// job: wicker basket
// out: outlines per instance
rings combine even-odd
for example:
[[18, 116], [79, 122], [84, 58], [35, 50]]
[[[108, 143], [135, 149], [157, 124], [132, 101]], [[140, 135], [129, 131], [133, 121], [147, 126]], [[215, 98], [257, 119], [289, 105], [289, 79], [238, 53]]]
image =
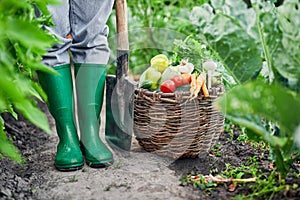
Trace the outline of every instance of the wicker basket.
[[207, 154], [210, 148], [218, 139], [220, 134], [223, 129], [224, 120], [224, 116], [213, 108], [213, 101], [220, 95], [224, 93], [224, 88], [222, 84], [211, 89], [209, 98], [205, 98], [201, 92], [197, 98], [191, 100], [189, 92], [181, 92], [169, 93], [153, 92], [143, 89], [135, 89], [134, 114], [134, 131], [136, 138], [141, 146], [147, 151], [157, 153], [155, 154], [176, 158], [193, 158], [197, 157], [201, 154]]

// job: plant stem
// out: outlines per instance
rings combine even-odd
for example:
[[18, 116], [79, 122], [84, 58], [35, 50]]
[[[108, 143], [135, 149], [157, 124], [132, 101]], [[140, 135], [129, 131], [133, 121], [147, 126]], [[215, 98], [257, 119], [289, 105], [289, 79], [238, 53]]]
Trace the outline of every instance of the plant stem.
[[[259, 33], [260, 39], [262, 46], [265, 58], [267, 63], [269, 75], [268, 74], [269, 82], [270, 83], [272, 83], [271, 73], [275, 71], [274, 67], [272, 63], [272, 60], [271, 55], [269, 49], [267, 45], [266, 38], [264, 37], [264, 33], [263, 29], [261, 25], [260, 16], [260, 11], [258, 7], [255, 3], [252, 2], [252, 0], [251, 1], [251, 4], [254, 9], [256, 13], [256, 21]], [[275, 77], [275, 73], [273, 73], [274, 74], [274, 78], [276, 81]]]
[[276, 165], [276, 166], [279, 170], [280, 174], [280, 178], [279, 178], [281, 182], [281, 180], [282, 176], [284, 179], [288, 172], [288, 167], [286, 163], [285, 164], [284, 159], [281, 152], [280, 147], [276, 146], [274, 148], [273, 146], [273, 151], [276, 157], [275, 161]]

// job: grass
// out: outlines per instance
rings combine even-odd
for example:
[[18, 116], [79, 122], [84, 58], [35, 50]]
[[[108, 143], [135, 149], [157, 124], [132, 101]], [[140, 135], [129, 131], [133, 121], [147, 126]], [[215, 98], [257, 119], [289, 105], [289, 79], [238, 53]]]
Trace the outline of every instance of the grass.
[[[237, 184], [234, 186], [244, 187], [243, 191], [248, 191], [244, 194], [239, 194], [233, 198], [234, 200], [249, 199], [273, 199], [276, 194], [279, 193], [284, 195], [288, 192], [296, 191], [298, 187], [298, 183], [287, 183], [285, 179], [281, 179], [278, 171], [271, 161], [269, 166], [265, 166], [266, 171], [261, 171], [262, 160], [267, 158], [265, 156], [269, 151], [269, 146], [262, 142], [253, 142], [248, 139], [246, 133], [237, 127], [233, 127], [233, 125], [229, 124], [225, 126], [225, 130], [228, 135], [227, 141], [230, 142], [234, 141], [235, 144], [241, 143], [248, 144], [260, 153], [247, 158], [243, 164], [236, 166], [237, 163], [226, 163], [224, 171], [220, 171], [216, 168], [211, 169], [210, 172], [214, 177], [218, 176], [226, 178], [241, 179], [256, 178], [256, 181], [252, 183], [244, 182], [230, 184]], [[204, 191], [209, 195], [214, 190], [218, 187], [225, 187], [225, 183], [217, 183], [204, 181], [206, 176], [207, 175], [191, 173], [185, 177], [181, 178], [181, 185], [186, 186], [190, 185], [196, 188], [198, 188]], [[216, 157], [222, 157], [221, 153], [222, 145], [216, 144], [211, 148], [210, 155]], [[296, 172], [291, 173], [293, 178], [300, 178], [300, 173]], [[234, 131], [239, 131], [240, 135], [236, 137]], [[227, 184], [227, 189], [231, 186]]]
[[221, 151], [220, 151], [221, 149], [221, 145], [219, 144], [214, 144], [210, 150], [211, 154], [217, 157], [221, 157]]

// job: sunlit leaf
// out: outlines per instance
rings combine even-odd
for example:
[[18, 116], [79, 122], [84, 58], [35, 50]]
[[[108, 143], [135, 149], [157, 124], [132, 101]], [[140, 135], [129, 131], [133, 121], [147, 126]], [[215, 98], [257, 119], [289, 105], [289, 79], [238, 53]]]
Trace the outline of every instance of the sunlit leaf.
[[287, 78], [293, 78], [300, 79], [300, 50], [299, 45], [295, 45], [300, 43], [300, 37], [299, 33], [300, 21], [300, 12], [299, 10], [300, 6], [300, 2], [297, 0], [286, 0], [283, 5], [278, 8], [278, 12], [279, 28], [282, 33], [282, 38], [280, 38], [280, 42], [276, 50], [273, 55], [274, 65], [279, 71], [283, 75]]
[[266, 130], [264, 126], [261, 122], [261, 118], [245, 114], [244, 113], [240, 114], [231, 114], [227, 113], [226, 117], [232, 121], [242, 126], [247, 128], [247, 132], [246, 133], [248, 137], [250, 140], [258, 142], [263, 140], [269, 144], [274, 147], [277, 146], [284, 147], [286, 144], [288, 139], [286, 138], [280, 138], [272, 135]]
[[10, 158], [16, 162], [21, 164], [21, 163], [25, 162], [24, 161], [21, 156], [19, 152], [16, 148], [6, 136], [5, 132], [4, 131], [4, 122], [1, 116], [0, 117], [0, 150], [0, 154], [4, 155]]
[[8, 11], [18, 11], [20, 9], [30, 9], [30, 4], [27, 4], [29, 3], [23, 0], [1, 0], [0, 9], [0, 13], [4, 13]]
[[[24, 115], [24, 117], [30, 121], [37, 126], [49, 133], [51, 132], [49, 126], [48, 121], [44, 113], [41, 112], [36, 106], [31, 98], [34, 91], [30, 83], [30, 80], [23, 79], [19, 76], [14, 77], [14, 79], [13, 79], [6, 74], [4, 73], [6, 72], [4, 68], [0, 68], [0, 73], [4, 75], [4, 76], [0, 81], [0, 85], [2, 86], [0, 89], [0, 93], [1, 93], [5, 94], [5, 97], [10, 100], [12, 105], [14, 105], [14, 108]], [[36, 92], [34, 93], [38, 96]]]
[[300, 118], [296, 117], [300, 112], [300, 98], [285, 88], [279, 85], [269, 85], [263, 82], [259, 81], [255, 81], [234, 88], [225, 95], [218, 100], [218, 104], [222, 111], [230, 115], [238, 114], [241, 115], [257, 115], [278, 123], [282, 129], [284, 129], [288, 134], [292, 135], [297, 127], [300, 123]]
[[[231, 73], [237, 83], [244, 82], [252, 78], [260, 71], [262, 66], [261, 51], [258, 38], [257, 38], [257, 31], [255, 25], [255, 20], [256, 16], [254, 10], [247, 9], [246, 4], [242, 3], [237, 4], [232, 1], [223, 1], [223, 3], [217, 3], [217, 1], [213, 1], [218, 8], [210, 8], [207, 4], [200, 7], [195, 7], [191, 15], [191, 19], [195, 21], [195, 25], [201, 26], [201, 33], [207, 42], [219, 55], [224, 62], [227, 70]], [[213, 9], [218, 10], [213, 13]]]
[[15, 102], [14, 105], [17, 110], [21, 112], [23, 116], [35, 125], [39, 127], [45, 131], [50, 134], [51, 132], [47, 118], [43, 112], [36, 107], [38, 106], [35, 105], [30, 101], [26, 99], [23, 100], [19, 102]]
[[62, 3], [58, 0], [33, 0], [33, 2], [44, 15], [50, 15], [48, 8], [47, 10], [47, 5], [51, 4], [54, 5], [58, 5]]
[[24, 46], [31, 48], [37, 53], [43, 54], [47, 52], [46, 51], [45, 48], [50, 47], [52, 45], [48, 42], [53, 40], [52, 39], [49, 34], [48, 36], [42, 29], [40, 29], [32, 24], [22, 20], [18, 19], [9, 19], [6, 25], [6, 33], [8, 38], [20, 41]]
[[[38, 127], [49, 133], [50, 129], [45, 114], [38, 109], [36, 103], [33, 98], [41, 99], [40, 94], [46, 100], [46, 96], [39, 85], [33, 81], [34, 75], [36, 71], [43, 71], [49, 73], [55, 74], [54, 70], [40, 63], [42, 57], [46, 52], [46, 48], [51, 47], [54, 43], [58, 43], [57, 39], [41, 27], [44, 25], [53, 25], [50, 14], [47, 8], [49, 3], [54, 3], [58, 4], [59, 1], [53, 0], [34, 0], [30, 1], [24, 0], [2, 0], [0, 4], [0, 72], [1, 76], [0, 83], [0, 112], [10, 112], [13, 116], [17, 116], [16, 111], [24, 116], [28, 120]], [[0, 157], [6, 156], [21, 164], [22, 160], [17, 150], [11, 142], [6, 136], [4, 132], [3, 119], [0, 117]], [[39, 17], [35, 17], [33, 5], [35, 4], [43, 14]]]

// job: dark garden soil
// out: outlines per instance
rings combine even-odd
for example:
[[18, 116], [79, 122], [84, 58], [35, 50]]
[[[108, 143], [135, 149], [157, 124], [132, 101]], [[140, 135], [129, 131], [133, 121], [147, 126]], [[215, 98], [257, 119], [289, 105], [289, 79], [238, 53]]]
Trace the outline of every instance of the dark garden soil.
[[[226, 169], [226, 163], [230, 163], [233, 166], [247, 165], [249, 158], [257, 157], [259, 171], [266, 174], [266, 180], [272, 169], [272, 165], [269, 161], [269, 152], [261, 148], [254, 148], [249, 144], [237, 141], [240, 132], [236, 131], [231, 136], [226, 133], [222, 133], [219, 141], [220, 147], [220, 155], [216, 156], [216, 152], [211, 152], [210, 156], [193, 159], [184, 159], [173, 161], [145, 152], [134, 142], [132, 152], [122, 152], [118, 150], [114, 150], [115, 163], [110, 167], [106, 169], [93, 169], [86, 166], [80, 171], [64, 173], [56, 171], [53, 164], [57, 140], [56, 134], [48, 135], [25, 120], [21, 117], [17, 121], [7, 113], [2, 115], [6, 122], [6, 130], [9, 136], [16, 145], [26, 160], [26, 164], [22, 165], [16, 164], [5, 158], [0, 160], [0, 199], [230, 199], [239, 194], [250, 194], [252, 191], [250, 187], [251, 184], [240, 185], [232, 192], [229, 191], [229, 183], [221, 184], [217, 187], [211, 190], [204, 190], [196, 189], [191, 185], [182, 186], [179, 180], [192, 172], [207, 175], [211, 173], [221, 172]], [[300, 199], [300, 190], [295, 184], [300, 185], [300, 179], [295, 177], [299, 172], [299, 163], [297, 162], [292, 167], [292, 172], [285, 180], [291, 187], [294, 183], [295, 188], [288, 188], [274, 195], [273, 199]], [[41, 109], [49, 116], [50, 125], [53, 127], [53, 120], [50, 116], [44, 104], [40, 104]], [[269, 199], [270, 193], [262, 197], [256, 199]]]

